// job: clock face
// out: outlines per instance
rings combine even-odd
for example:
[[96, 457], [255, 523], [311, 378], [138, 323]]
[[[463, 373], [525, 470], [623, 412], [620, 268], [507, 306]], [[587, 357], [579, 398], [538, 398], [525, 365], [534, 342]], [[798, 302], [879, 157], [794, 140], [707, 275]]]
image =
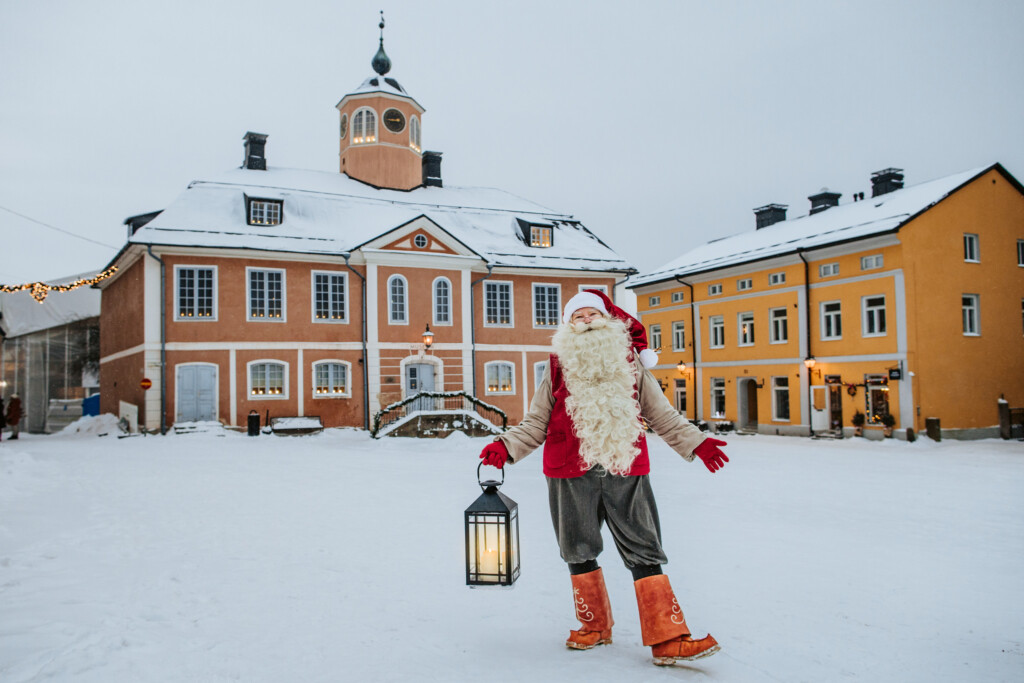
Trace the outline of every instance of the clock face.
[[342, 114], [340, 121], [340, 138], [344, 139], [347, 135], [348, 119], [348, 114]]
[[385, 111], [383, 115], [383, 121], [388, 130], [394, 133], [400, 132], [404, 129], [406, 121], [404, 114], [396, 109], [392, 108]]

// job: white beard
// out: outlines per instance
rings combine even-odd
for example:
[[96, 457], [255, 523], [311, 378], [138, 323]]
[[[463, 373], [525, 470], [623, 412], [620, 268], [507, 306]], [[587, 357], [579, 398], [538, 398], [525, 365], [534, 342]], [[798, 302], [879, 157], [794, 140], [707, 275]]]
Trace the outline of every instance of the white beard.
[[635, 397], [636, 381], [634, 366], [629, 360], [631, 341], [625, 323], [615, 318], [599, 318], [589, 323], [565, 323], [557, 331], [552, 340], [569, 394], [565, 403], [575, 433], [581, 444], [580, 455], [587, 470], [599, 465], [612, 474], [626, 475], [640, 451], [636, 443], [642, 432], [639, 403]]

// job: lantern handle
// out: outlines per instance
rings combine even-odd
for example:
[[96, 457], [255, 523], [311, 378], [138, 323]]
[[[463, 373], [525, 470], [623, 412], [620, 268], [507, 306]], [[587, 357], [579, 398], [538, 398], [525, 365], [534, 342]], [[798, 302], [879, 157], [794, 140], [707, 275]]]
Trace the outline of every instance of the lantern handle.
[[503, 477], [500, 482], [491, 480], [484, 482], [480, 480], [480, 472], [482, 467], [485, 463], [481, 462], [478, 464], [477, 473], [478, 483], [484, 491], [490, 486], [499, 487], [504, 483], [505, 472], [504, 474], [504, 468], [499, 468]]

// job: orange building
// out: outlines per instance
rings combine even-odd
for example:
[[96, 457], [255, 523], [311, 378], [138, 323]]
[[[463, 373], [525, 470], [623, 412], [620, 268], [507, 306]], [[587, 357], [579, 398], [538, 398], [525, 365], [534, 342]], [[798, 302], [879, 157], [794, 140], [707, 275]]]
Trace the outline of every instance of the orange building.
[[859, 193], [843, 204], [839, 194], [825, 191], [811, 197], [810, 214], [786, 221], [787, 206], [772, 204], [756, 209], [756, 229], [700, 246], [658, 269], [631, 280], [640, 315], [665, 363], [654, 369], [670, 398], [690, 419], [733, 423], [737, 428], [773, 434], [850, 434], [855, 413], [866, 415], [865, 435], [880, 437], [887, 414], [893, 417], [897, 436], [931, 427], [957, 439], [999, 436], [999, 400], [1024, 406], [1024, 187], [999, 164], [904, 188], [902, 170], [889, 169], [873, 174], [871, 198]]
[[633, 269], [574, 218], [496, 189], [442, 186], [440, 153], [421, 150], [424, 110], [389, 73], [390, 63], [382, 47], [372, 62], [376, 73], [338, 103], [340, 173], [280, 169], [267, 164], [265, 134], [247, 133], [243, 166], [212, 179], [195, 181], [165, 210], [127, 219], [129, 240], [114, 260], [118, 274], [102, 283], [101, 351], [102, 411], [137, 416], [140, 426], [151, 430], [178, 422], [214, 420], [243, 426], [251, 410], [270, 417], [319, 416], [325, 426], [368, 426], [380, 409], [424, 391], [465, 392], [501, 409], [513, 423], [526, 414], [565, 300], [587, 286], [611, 292]]

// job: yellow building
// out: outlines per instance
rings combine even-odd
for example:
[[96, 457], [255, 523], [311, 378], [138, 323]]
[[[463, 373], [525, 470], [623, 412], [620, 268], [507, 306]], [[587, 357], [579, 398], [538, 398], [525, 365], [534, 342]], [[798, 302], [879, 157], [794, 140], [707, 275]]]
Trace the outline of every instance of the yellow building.
[[733, 422], [736, 428], [770, 434], [852, 434], [854, 413], [865, 414], [865, 436], [882, 436], [884, 415], [895, 418], [895, 434], [941, 428], [941, 435], [961, 439], [999, 436], [999, 399], [1024, 407], [1024, 187], [998, 163], [987, 167], [904, 188], [901, 169], [886, 169], [872, 175], [872, 194], [841, 203], [839, 194], [825, 191], [812, 197], [810, 214], [786, 221], [787, 206], [772, 204], [755, 210], [757, 229], [701, 245], [657, 270], [632, 279], [639, 316], [648, 329], [652, 348], [661, 347], [661, 363], [654, 370], [671, 401], [692, 421]]

